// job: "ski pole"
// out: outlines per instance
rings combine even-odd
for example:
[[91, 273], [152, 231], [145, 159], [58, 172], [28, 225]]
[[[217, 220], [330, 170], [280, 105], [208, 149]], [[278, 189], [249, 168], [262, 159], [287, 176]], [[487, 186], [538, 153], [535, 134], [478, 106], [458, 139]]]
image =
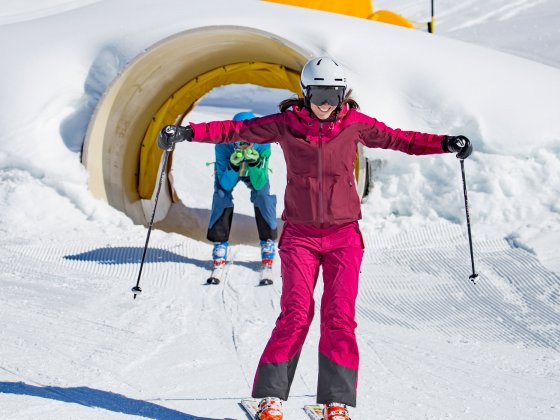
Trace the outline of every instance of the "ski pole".
[[428, 32], [430, 33], [434, 33], [434, 0], [431, 0], [431, 19], [429, 23], [428, 21]]
[[468, 277], [475, 285], [479, 274], [476, 274], [475, 269], [474, 258], [473, 253], [472, 236], [471, 232], [470, 217], [468, 203], [467, 190], [465, 178], [464, 159], [460, 159], [463, 186], [466, 217], [469, 243], [471, 260], [472, 268], [472, 274]]
[[137, 294], [141, 294], [142, 290], [139, 286], [143, 267], [145, 260], [149, 240], [152, 228], [159, 196], [161, 189], [166, 168], [169, 154], [170, 150], [166, 150], [165, 153], [157, 190], [155, 198], [154, 205], [148, 229], [139, 271], [137, 281], [135, 286], [131, 289], [134, 294], [134, 299], [136, 298]]

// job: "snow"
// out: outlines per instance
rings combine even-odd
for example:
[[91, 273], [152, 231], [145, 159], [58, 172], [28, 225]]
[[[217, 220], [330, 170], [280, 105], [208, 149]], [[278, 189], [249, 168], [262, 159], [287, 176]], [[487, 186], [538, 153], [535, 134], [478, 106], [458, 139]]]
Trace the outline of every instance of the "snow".
[[[211, 245], [155, 229], [141, 279], [144, 293], [133, 301], [130, 289], [135, 283], [147, 230], [95, 198], [87, 190], [87, 173], [78, 160], [81, 142], [97, 100], [127, 62], [159, 40], [182, 30], [207, 25], [242, 25], [272, 32], [312, 51], [330, 54], [344, 64], [363, 111], [394, 127], [467, 135], [474, 141], [475, 152], [465, 163], [478, 285], [468, 282], [471, 272], [459, 162], [452, 155], [415, 157], [388, 151], [367, 150], [374, 167], [374, 187], [364, 204], [362, 225], [366, 246], [357, 311], [361, 364], [357, 408], [351, 410], [354, 419], [560, 419], [560, 248], [560, 121], [558, 115], [560, 92], [560, 6], [556, 0], [436, 1], [436, 35], [319, 12], [247, 0], [233, 2], [213, 0], [187, 7], [183, 1], [113, 0], [3, 0], [0, 12], [0, 92], [0, 320], [0, 419], [123, 418], [245, 419], [237, 400], [249, 396], [255, 367], [279, 311], [280, 277], [272, 287], [257, 287], [257, 247], [236, 244], [225, 282], [217, 287], [205, 286]], [[209, 208], [211, 197], [213, 148], [205, 145], [180, 145], [175, 156], [173, 173], [180, 197], [189, 207]], [[287, 93], [246, 86], [215, 89], [188, 117], [192, 122], [228, 117], [247, 108], [260, 115], [272, 112]], [[315, 321], [305, 346], [286, 408], [287, 418], [304, 419], [302, 404], [313, 402], [316, 389], [318, 326]], [[373, 4], [421, 22], [429, 18], [429, 2], [376, 0]], [[272, 185], [281, 209], [285, 172], [279, 147], [273, 146]], [[236, 213], [252, 216], [247, 189], [236, 189]]]

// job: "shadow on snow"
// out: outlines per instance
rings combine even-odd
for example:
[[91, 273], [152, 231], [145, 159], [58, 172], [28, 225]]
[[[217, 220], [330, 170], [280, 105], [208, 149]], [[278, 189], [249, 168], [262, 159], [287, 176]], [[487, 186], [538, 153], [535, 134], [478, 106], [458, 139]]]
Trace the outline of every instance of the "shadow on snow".
[[[104, 247], [73, 255], [67, 255], [62, 258], [67, 260], [82, 261], [91, 261], [109, 265], [128, 264], [140, 264], [142, 259], [143, 247]], [[202, 260], [186, 257], [163, 249], [153, 248], [148, 248], [146, 254], [145, 263], [160, 263], [169, 262], [189, 264], [202, 268], [207, 269], [211, 266], [211, 260]], [[260, 261], [234, 261], [233, 265], [246, 267], [256, 272], [260, 271], [262, 265]]]
[[[117, 264], [140, 264], [144, 248], [142, 247], [104, 247], [73, 255], [67, 255], [63, 258], [67, 260], [92, 261], [107, 265]], [[153, 263], [170, 262], [190, 264], [203, 268], [208, 268], [209, 260], [202, 260], [190, 258], [162, 249], [153, 248], [148, 248], [146, 254], [145, 263]]]
[[172, 409], [149, 402], [130, 398], [119, 394], [85, 387], [80, 387], [66, 388], [51, 386], [36, 386], [27, 384], [23, 382], [0, 382], [0, 393], [32, 396], [70, 403], [78, 404], [83, 406], [99, 408], [119, 413], [142, 416], [155, 419], [168, 420], [180, 419], [183, 420], [218, 420], [210, 418], [194, 416]]

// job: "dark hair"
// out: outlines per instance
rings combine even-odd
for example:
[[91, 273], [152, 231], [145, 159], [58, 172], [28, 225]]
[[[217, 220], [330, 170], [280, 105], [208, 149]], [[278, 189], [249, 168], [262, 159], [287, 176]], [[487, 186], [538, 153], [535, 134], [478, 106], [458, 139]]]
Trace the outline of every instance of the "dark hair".
[[[280, 112], [283, 112], [290, 108], [294, 106], [302, 108], [306, 107], [306, 100], [302, 97], [298, 97], [294, 98], [289, 98], [282, 101], [279, 105]], [[349, 89], [344, 98], [340, 106], [341, 107], [347, 104], [350, 109], [354, 109], [359, 110], [359, 106], [357, 102], [351, 97], [352, 89]]]

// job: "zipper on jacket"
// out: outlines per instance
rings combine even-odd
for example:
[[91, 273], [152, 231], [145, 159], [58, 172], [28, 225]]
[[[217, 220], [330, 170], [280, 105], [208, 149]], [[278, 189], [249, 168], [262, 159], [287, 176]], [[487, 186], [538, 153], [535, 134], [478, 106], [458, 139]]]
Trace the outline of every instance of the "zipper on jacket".
[[323, 121], [319, 122], [318, 147], [318, 185], [319, 191], [318, 198], [318, 202], [319, 218], [320, 226], [323, 227], [324, 223], [323, 193], [323, 158], [322, 135]]

